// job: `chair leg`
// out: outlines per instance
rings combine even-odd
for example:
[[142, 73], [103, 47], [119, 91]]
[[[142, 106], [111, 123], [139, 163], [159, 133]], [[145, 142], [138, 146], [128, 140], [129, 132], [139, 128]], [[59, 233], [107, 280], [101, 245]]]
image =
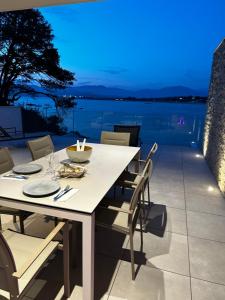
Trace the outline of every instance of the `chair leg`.
[[125, 190], [125, 188], [123, 187], [122, 187], [121, 192], [124, 196]]
[[143, 227], [142, 217], [142, 213], [139, 214], [140, 224], [140, 231], [141, 245], [141, 253], [143, 250], [143, 232], [142, 225]]
[[143, 186], [142, 193], [142, 200], [140, 204], [142, 206], [142, 210], [144, 222], [145, 224], [146, 217], [147, 219], [145, 208], [145, 198], [144, 193], [145, 191]]
[[130, 229], [130, 250], [131, 264], [132, 280], [136, 279], [135, 278], [135, 274], [134, 263], [134, 253], [133, 238], [133, 231], [131, 227]]
[[152, 205], [151, 204], [150, 197], [150, 192], [149, 179], [147, 183], [148, 199], [148, 206]]
[[54, 220], [55, 228], [58, 224], [58, 218], [56, 217], [55, 216]]
[[17, 222], [16, 217], [16, 215], [14, 215], [13, 218], [13, 223], [15, 224]]
[[24, 219], [22, 215], [19, 216], [20, 230], [21, 234], [24, 234]]

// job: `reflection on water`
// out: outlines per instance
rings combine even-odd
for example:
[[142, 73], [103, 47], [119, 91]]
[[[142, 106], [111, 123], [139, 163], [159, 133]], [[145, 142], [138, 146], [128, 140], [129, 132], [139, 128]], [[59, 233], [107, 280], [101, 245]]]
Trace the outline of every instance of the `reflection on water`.
[[116, 124], [136, 124], [141, 125], [141, 139], [143, 143], [150, 143], [156, 141], [161, 144], [182, 145], [201, 145], [203, 132], [206, 109], [206, 104], [155, 103], [135, 102], [120, 102], [105, 100], [79, 100], [74, 110], [67, 111], [64, 117], [64, 124], [68, 129], [70, 131], [74, 130], [94, 140], [99, 141], [101, 130], [113, 130], [113, 126]]

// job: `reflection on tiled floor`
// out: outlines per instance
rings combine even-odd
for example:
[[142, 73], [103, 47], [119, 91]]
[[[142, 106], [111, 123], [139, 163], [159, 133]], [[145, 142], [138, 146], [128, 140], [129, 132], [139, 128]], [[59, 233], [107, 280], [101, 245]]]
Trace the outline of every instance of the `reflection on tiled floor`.
[[[184, 147], [161, 146], [154, 160], [154, 170], [151, 182], [151, 195], [152, 207], [148, 214], [146, 229], [144, 236], [144, 246], [143, 253], [140, 252], [140, 235], [137, 231], [134, 238], [135, 252], [135, 259], [137, 271], [136, 280], [132, 282], [129, 258], [129, 239], [120, 234], [97, 228], [96, 235], [95, 295], [95, 299], [124, 300], [225, 300], [225, 201], [218, 189], [216, 183], [207, 166], [201, 154], [196, 149]], [[24, 299], [29, 300], [34, 299], [41, 300], [62, 299], [63, 290], [62, 285], [62, 256], [60, 252], [40, 273]], [[78, 252], [78, 264], [71, 271], [74, 290], [70, 299], [82, 299], [81, 268], [80, 257]], [[34, 233], [33, 220], [28, 220], [26, 229]], [[48, 227], [54, 226], [52, 221], [43, 224], [42, 232], [48, 231]], [[11, 217], [3, 217], [5, 227], [10, 224]], [[19, 157], [23, 157], [21, 152]]]

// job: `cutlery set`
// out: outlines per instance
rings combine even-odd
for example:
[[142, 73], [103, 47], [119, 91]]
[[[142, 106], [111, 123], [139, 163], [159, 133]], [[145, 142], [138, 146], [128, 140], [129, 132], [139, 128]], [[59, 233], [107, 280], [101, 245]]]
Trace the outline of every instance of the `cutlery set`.
[[70, 187], [70, 185], [68, 185], [63, 189], [54, 197], [54, 201], [56, 201], [61, 198], [61, 197], [67, 193], [74, 188]]

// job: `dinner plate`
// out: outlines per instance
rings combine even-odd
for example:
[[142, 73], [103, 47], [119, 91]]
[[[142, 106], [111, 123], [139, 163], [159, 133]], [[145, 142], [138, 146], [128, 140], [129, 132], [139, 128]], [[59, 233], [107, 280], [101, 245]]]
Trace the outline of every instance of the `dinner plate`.
[[13, 168], [13, 172], [17, 174], [33, 174], [38, 172], [42, 170], [42, 166], [39, 164], [21, 164], [23, 165], [18, 165], [14, 167]]
[[60, 190], [60, 186], [58, 182], [51, 180], [42, 179], [41, 181], [40, 179], [31, 182], [23, 186], [23, 192], [26, 196], [35, 197], [44, 197], [49, 196], [54, 194]]

